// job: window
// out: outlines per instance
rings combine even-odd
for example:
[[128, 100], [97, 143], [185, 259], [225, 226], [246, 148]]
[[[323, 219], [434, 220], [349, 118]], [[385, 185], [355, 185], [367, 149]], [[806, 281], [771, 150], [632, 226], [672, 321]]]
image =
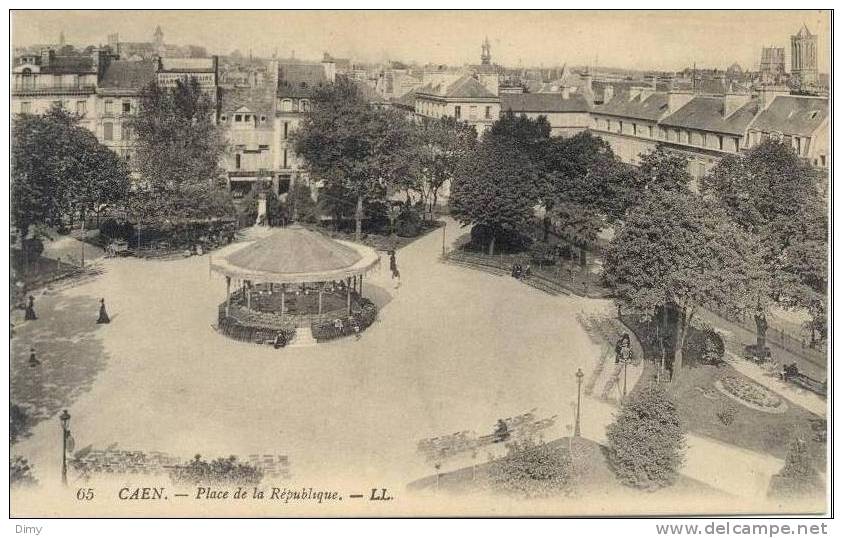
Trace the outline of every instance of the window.
[[826, 167], [826, 155], [820, 155], [820, 166], [824, 168]]
[[653, 138], [654, 134], [654, 130], [653, 126], [649, 126], [648, 129], [648, 134], [649, 138]]
[[235, 154], [235, 167], [236, 169], [240, 169], [241, 167], [241, 156], [238, 152], [238, 154]]
[[619, 121], [618, 124], [618, 133], [623, 133], [623, 121]]
[[284, 122], [283, 127], [283, 139], [285, 139], [285, 141], [288, 137], [288, 126], [289, 126], [288, 122]]
[[34, 78], [31, 69], [25, 68], [22, 72], [22, 84], [23, 88], [33, 88], [35, 84]]
[[114, 103], [110, 100], [106, 100], [104, 103], [104, 110], [105, 114], [110, 114], [114, 111], [112, 109]]
[[24, 114], [29, 114], [31, 111], [31, 106], [30, 102], [21, 102], [20, 108], [20, 112]]
[[62, 101], [58, 100], [52, 102], [52, 107], [60, 109], [63, 108], [63, 104]]
[[85, 115], [87, 112], [87, 103], [84, 101], [77, 101], [76, 106], [76, 113], [79, 115]]
[[485, 109], [485, 119], [491, 119], [491, 106], [486, 106]]
[[283, 153], [283, 157], [282, 155], [283, 161], [282, 168], [286, 169], [287, 167], [288, 169], [288, 150], [284, 148]]
[[109, 122], [103, 123], [103, 136], [104, 140], [109, 141], [113, 140], [113, 124]]
[[310, 105], [309, 101], [305, 100], [301, 100], [300, 107], [301, 111], [306, 112], [310, 111]]
[[122, 112], [125, 114], [129, 114], [131, 111], [131, 104], [129, 101], [126, 101], [122, 102]]
[[261, 123], [265, 123], [267, 118], [266, 117], [265, 115], [261, 115], [260, 119]]
[[240, 114], [235, 114], [234, 119], [235, 122], [242, 122], [243, 118], [244, 117]]
[[799, 137], [794, 137], [794, 147], [798, 156], [802, 154], [802, 139]]
[[269, 145], [259, 145], [258, 147], [259, 151], [268, 151], [269, 149]]
[[632, 125], [632, 129], [633, 135], [637, 135], [638, 133], [637, 124], [633, 123]]
[[718, 149], [722, 150], [724, 149], [723, 142], [723, 136], [718, 135], [717, 137]]
[[282, 101], [281, 106], [281, 110], [285, 112], [288, 112], [292, 110], [292, 101], [288, 99], [286, 99]]
[[455, 106], [454, 109], [454, 115], [455, 119], [460, 120], [461, 118], [461, 106]]

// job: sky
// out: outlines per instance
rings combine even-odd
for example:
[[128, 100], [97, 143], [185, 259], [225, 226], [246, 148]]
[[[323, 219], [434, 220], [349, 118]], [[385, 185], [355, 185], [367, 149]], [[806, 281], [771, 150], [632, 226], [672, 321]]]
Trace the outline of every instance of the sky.
[[479, 62], [481, 42], [487, 35], [491, 43], [493, 62], [510, 67], [525, 66], [595, 65], [633, 69], [677, 70], [689, 66], [725, 68], [737, 61], [744, 69], [757, 69], [762, 45], [785, 47], [788, 70], [790, 65], [790, 37], [805, 24], [812, 33], [819, 34], [819, 71], [829, 72], [830, 56], [829, 13], [818, 11], [479, 11], [225, 11], [14, 11], [12, 18], [12, 45], [17, 46], [56, 42], [62, 29], [68, 43], [76, 45], [105, 44], [109, 33], [119, 33], [121, 41], [151, 41], [156, 24], [162, 27], [165, 42], [178, 45], [192, 44], [206, 47], [210, 54], [226, 54], [238, 48], [243, 54], [267, 57], [277, 50], [278, 56], [317, 60], [326, 50], [336, 57], [350, 57], [353, 61], [374, 62], [389, 60], [456, 65]]

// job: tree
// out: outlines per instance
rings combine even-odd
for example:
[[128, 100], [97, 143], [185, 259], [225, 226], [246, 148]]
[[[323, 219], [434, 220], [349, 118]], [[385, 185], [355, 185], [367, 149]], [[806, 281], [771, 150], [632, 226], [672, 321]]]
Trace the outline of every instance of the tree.
[[530, 224], [535, 203], [534, 178], [525, 173], [524, 167], [519, 161], [520, 156], [516, 148], [496, 145], [484, 139], [475, 152], [460, 163], [451, 188], [451, 195], [449, 201], [452, 214], [461, 224], [479, 226], [486, 230], [489, 238], [488, 251], [490, 255], [494, 254], [495, 244], [497, 239], [517, 232]]
[[607, 142], [586, 132], [567, 138], [550, 138], [543, 145], [543, 151], [540, 157], [542, 163], [538, 184], [539, 197], [545, 210], [543, 222], [543, 238], [546, 242], [551, 225], [561, 235], [581, 249], [580, 264], [586, 266], [586, 248], [594, 242], [606, 219], [615, 219], [618, 212], [617, 189], [614, 182], [620, 177], [615, 170], [622, 165], [615, 157]]
[[611, 466], [622, 483], [634, 487], [649, 490], [654, 490], [673, 484], [684, 457], [685, 439], [677, 408], [662, 386], [652, 384], [633, 394], [628, 401], [623, 404], [613, 423], [607, 426], [607, 434], [609, 453], [608, 458]]
[[304, 158], [313, 176], [322, 180], [338, 194], [347, 193], [355, 207], [355, 235], [358, 241], [361, 236], [364, 202], [368, 198], [382, 200], [385, 196], [387, 187], [398, 183], [408, 172], [412, 159], [411, 127], [405, 117], [392, 110], [371, 108], [353, 83], [340, 77], [335, 83], [316, 88], [313, 95], [314, 105], [294, 135], [296, 152]]
[[477, 134], [474, 127], [450, 117], [439, 119], [424, 118], [415, 128], [415, 162], [409, 177], [415, 180], [411, 187], [419, 192], [421, 199], [428, 205], [431, 216], [438, 201], [438, 193], [446, 182], [452, 180], [458, 165], [475, 147], [477, 142]]
[[197, 208], [197, 200], [204, 196], [223, 197], [222, 173], [219, 164], [225, 145], [221, 129], [214, 123], [215, 109], [213, 101], [202, 89], [195, 77], [186, 81], [178, 80], [173, 88], [163, 88], [153, 82], [142, 91], [138, 113], [130, 117], [127, 124], [136, 141], [136, 161], [141, 180], [134, 204], [145, 207], [145, 212], [150, 218], [168, 214], [196, 217], [222, 216], [217, 214], [204, 214], [204, 210], [216, 211], [222, 209], [230, 215], [234, 205], [224, 204]]
[[722, 311], [737, 313], [745, 309], [764, 288], [765, 282], [758, 269], [759, 259], [747, 235], [731, 222], [721, 209], [704, 201], [690, 192], [652, 187], [644, 193], [639, 204], [630, 210], [608, 248], [603, 274], [620, 300], [624, 301], [643, 318], [650, 319], [659, 311], [669, 308], [679, 315], [674, 331], [674, 355], [672, 369], [674, 376], [680, 372], [688, 330], [699, 307], [705, 305], [715, 306]]
[[631, 192], [640, 192], [647, 188], [656, 187], [666, 190], [688, 190], [692, 178], [688, 169], [688, 159], [682, 154], [668, 150], [659, 144], [655, 149], [647, 153], [640, 155], [636, 184]]
[[802, 307], [824, 319], [824, 306], [827, 287], [827, 212], [819, 190], [819, 175], [806, 162], [799, 158], [790, 146], [773, 140], [766, 140], [743, 154], [723, 158], [701, 182], [702, 191], [717, 201], [740, 227], [755, 239], [762, 267], [770, 284], [766, 294], [760, 294], [752, 306], [756, 325], [757, 351], [761, 357], [766, 344], [767, 314], [772, 303], [788, 308]]
[[26, 114], [17, 115], [13, 121], [11, 163], [11, 211], [13, 223], [24, 238], [34, 224], [60, 228], [77, 213], [84, 215], [87, 210], [97, 211], [110, 204], [117, 204], [126, 199], [130, 184], [128, 167], [114, 152], [99, 143], [93, 133], [79, 125], [79, 118], [58, 107], [54, 107], [42, 116]]
[[515, 116], [510, 110], [487, 131], [474, 151], [464, 157], [459, 164], [451, 187], [450, 205], [452, 213], [456, 219], [465, 225], [470, 224], [484, 228], [488, 233], [489, 241], [488, 252], [493, 255], [496, 240], [504, 236], [515, 234], [530, 225], [533, 215], [533, 208], [538, 202], [537, 186], [541, 177], [541, 154], [543, 145], [549, 137], [550, 127], [544, 117], [533, 120], [523, 116]]

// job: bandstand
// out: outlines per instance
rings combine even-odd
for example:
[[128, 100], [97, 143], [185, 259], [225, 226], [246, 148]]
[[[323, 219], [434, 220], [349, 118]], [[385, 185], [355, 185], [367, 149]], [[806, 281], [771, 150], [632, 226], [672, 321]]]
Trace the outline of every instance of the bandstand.
[[271, 234], [224, 257], [211, 259], [211, 269], [226, 278], [226, 300], [219, 306], [217, 331], [234, 339], [259, 343], [292, 344], [302, 345], [360, 333], [370, 326], [377, 314], [376, 306], [363, 295], [363, 277], [379, 264], [379, 256], [374, 249], [358, 244], [330, 239], [322, 234], [295, 225], [274, 230]]

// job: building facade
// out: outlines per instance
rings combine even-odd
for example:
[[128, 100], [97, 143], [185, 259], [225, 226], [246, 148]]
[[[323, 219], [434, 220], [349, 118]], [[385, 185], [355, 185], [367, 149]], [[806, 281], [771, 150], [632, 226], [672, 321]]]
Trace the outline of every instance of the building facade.
[[537, 119], [540, 115], [547, 119], [551, 128], [551, 136], [570, 136], [589, 129], [591, 125], [591, 106], [587, 99], [579, 93], [572, 93], [565, 88], [561, 93], [500, 93], [501, 114], [511, 111], [517, 115], [524, 115], [532, 119]]
[[492, 93], [472, 75], [463, 75], [450, 82], [445, 79], [440, 82], [428, 84], [417, 89], [415, 93], [415, 113], [424, 117], [436, 118], [451, 117], [474, 126], [480, 135], [487, 129], [499, 118], [501, 105], [500, 99], [497, 95]]
[[771, 84], [780, 83], [783, 81], [786, 72], [785, 53], [785, 49], [782, 47], [771, 46], [762, 48], [760, 65], [759, 66], [760, 75], [763, 83]]

